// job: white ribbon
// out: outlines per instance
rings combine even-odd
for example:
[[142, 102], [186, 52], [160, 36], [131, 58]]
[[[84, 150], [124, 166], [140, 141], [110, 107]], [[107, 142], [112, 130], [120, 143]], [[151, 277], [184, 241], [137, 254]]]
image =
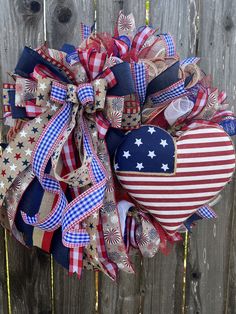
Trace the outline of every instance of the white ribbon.
[[186, 97], [181, 97], [183, 98], [179, 98], [171, 102], [169, 106], [165, 109], [164, 114], [165, 117], [170, 126], [171, 126], [182, 116], [183, 116], [192, 110], [194, 103], [191, 101]]

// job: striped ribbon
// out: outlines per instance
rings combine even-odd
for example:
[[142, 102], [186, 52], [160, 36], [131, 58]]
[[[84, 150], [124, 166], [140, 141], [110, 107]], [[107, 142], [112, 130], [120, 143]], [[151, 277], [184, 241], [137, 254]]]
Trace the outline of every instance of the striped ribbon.
[[148, 26], [144, 26], [133, 38], [131, 50], [133, 50], [137, 52], [139, 52], [146, 40], [155, 33], [155, 30], [151, 28]]
[[114, 39], [114, 44], [116, 47], [117, 48], [119, 57], [122, 58], [127, 54], [129, 50], [129, 46], [123, 41], [118, 39]]
[[135, 217], [130, 217], [131, 223], [130, 221], [129, 230], [129, 237], [130, 245], [132, 245], [132, 247], [137, 248], [138, 248], [138, 247], [135, 236], [136, 226], [136, 221]]

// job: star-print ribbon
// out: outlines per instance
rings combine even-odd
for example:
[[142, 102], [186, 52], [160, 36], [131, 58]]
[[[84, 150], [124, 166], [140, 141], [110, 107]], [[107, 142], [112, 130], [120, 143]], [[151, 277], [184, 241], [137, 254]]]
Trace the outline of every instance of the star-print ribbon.
[[33, 153], [32, 160], [32, 168], [45, 190], [58, 195], [58, 199], [57, 203], [47, 216], [42, 219], [38, 214], [32, 217], [22, 213], [23, 218], [27, 223], [48, 231], [52, 231], [56, 229], [62, 224], [63, 236], [63, 242], [67, 247], [83, 246], [89, 242], [89, 235], [84, 231], [77, 231], [75, 228], [77, 224], [81, 222], [87, 217], [102, 206], [107, 178], [106, 177], [106, 172], [93, 150], [89, 134], [86, 126], [83, 120], [81, 121], [82, 125], [84, 147], [88, 159], [92, 159], [89, 165], [89, 172], [93, 185], [93, 186], [76, 198], [70, 203], [68, 204], [65, 196], [57, 180], [45, 173], [45, 169], [46, 165], [65, 130], [69, 122], [72, 109], [72, 105], [69, 103], [65, 103], [62, 107], [47, 125], [38, 142]]

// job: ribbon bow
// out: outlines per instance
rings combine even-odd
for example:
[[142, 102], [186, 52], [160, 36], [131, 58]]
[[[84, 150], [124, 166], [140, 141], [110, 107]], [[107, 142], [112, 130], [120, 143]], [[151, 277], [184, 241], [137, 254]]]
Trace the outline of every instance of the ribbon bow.
[[[80, 225], [83, 220], [97, 210], [102, 206], [107, 178], [107, 174], [102, 164], [96, 155], [93, 146], [87, 123], [83, 116], [83, 111], [93, 114], [99, 109], [104, 108], [106, 82], [104, 79], [96, 80], [91, 83], [86, 83], [76, 86], [72, 84], [67, 84], [56, 81], [53, 77], [46, 77], [38, 74], [41, 67], [37, 67], [37, 75], [33, 75], [39, 79], [38, 85], [39, 89], [43, 86], [47, 91], [47, 96], [55, 103], [63, 105], [55, 114], [46, 126], [37, 143], [34, 150], [31, 161], [33, 170], [45, 191], [56, 194], [58, 197], [57, 202], [53, 208], [46, 217], [40, 217], [40, 213], [31, 217], [22, 212], [22, 216], [25, 222], [29, 224], [48, 231], [52, 231], [62, 225], [62, 229], [63, 243], [68, 247], [75, 247], [84, 246], [89, 243], [89, 235]], [[69, 134], [73, 131], [76, 121], [77, 113], [79, 116], [79, 121], [82, 134], [82, 140], [86, 165], [88, 168], [89, 179], [92, 185], [88, 190], [81, 194], [68, 204], [66, 197], [59, 183], [61, 178], [57, 173], [55, 178], [45, 173], [46, 166], [50, 158], [53, 157], [54, 163], [58, 156], [52, 156], [58, 146], [62, 148]], [[103, 85], [103, 102], [94, 103], [96, 86]], [[102, 137], [105, 136], [104, 128], [108, 129], [109, 124], [104, 124]], [[98, 115], [98, 120], [101, 121], [101, 115]]]

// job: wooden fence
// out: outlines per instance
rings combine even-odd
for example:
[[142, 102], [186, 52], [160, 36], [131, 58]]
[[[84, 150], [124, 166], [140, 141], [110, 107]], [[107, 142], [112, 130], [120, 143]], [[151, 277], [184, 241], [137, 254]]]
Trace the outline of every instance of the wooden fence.
[[[0, 252], [0, 313], [42, 313], [79, 313], [88, 314], [98, 312], [102, 314], [125, 313], [165, 314], [174, 313], [203, 313], [207, 314], [236, 313], [236, 234], [235, 205], [236, 199], [235, 180], [225, 189], [222, 199], [216, 207], [218, 217], [217, 221], [201, 222], [183, 244], [176, 245], [169, 256], [158, 254], [155, 258], [142, 260], [138, 257], [132, 257], [136, 270], [136, 275], [121, 274], [118, 283], [112, 282], [100, 273], [97, 277], [93, 272], [84, 272], [82, 280], [78, 281], [76, 277], [68, 277], [67, 272], [48, 256], [37, 249], [28, 250], [19, 244], [1, 229]], [[226, 90], [230, 103], [234, 106], [236, 94], [236, 0], [149, 0], [149, 10], [146, 10], [146, 0], [46, 0], [46, 8], [47, 40], [50, 47], [59, 48], [64, 42], [76, 44], [80, 43], [80, 21], [91, 25], [96, 17], [97, 31], [112, 31], [119, 10], [123, 8], [125, 13], [133, 12], [137, 25], [144, 25], [146, 20], [162, 32], [168, 31], [174, 35], [179, 53], [183, 57], [194, 55], [201, 56], [201, 65], [207, 73], [212, 73], [216, 86]], [[18, 56], [24, 45], [35, 47], [43, 43], [44, 37], [43, 0], [32, 1], [26, 0], [0, 0], [0, 20], [1, 82], [8, 81], [9, 78], [6, 73], [14, 69]]]

